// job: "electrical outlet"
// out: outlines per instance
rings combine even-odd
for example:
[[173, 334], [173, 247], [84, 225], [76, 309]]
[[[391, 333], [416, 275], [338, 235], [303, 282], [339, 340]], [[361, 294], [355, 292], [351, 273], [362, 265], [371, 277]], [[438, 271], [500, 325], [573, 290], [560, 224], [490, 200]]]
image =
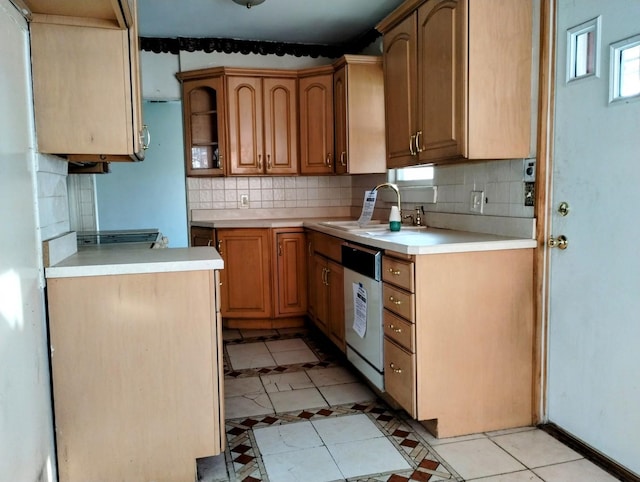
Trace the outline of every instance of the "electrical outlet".
[[525, 182], [524, 185], [525, 189], [524, 190], [525, 194], [524, 199], [524, 206], [534, 206], [535, 194], [535, 183], [533, 182]]
[[469, 211], [471, 212], [478, 213], [482, 214], [483, 212], [485, 202], [484, 191], [472, 191], [471, 194]]
[[248, 208], [249, 206], [249, 199], [247, 194], [241, 194], [240, 197], [240, 207], [243, 208]]

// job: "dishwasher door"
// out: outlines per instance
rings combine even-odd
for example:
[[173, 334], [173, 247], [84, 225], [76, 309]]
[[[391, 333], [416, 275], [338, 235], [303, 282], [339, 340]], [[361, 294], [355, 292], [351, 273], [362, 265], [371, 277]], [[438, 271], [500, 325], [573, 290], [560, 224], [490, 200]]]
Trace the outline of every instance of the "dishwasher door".
[[[344, 272], [345, 327], [345, 336], [347, 347], [347, 359], [370, 381], [382, 391], [384, 388], [383, 365], [383, 340], [382, 311], [382, 283], [345, 267]], [[367, 303], [366, 312], [366, 330], [362, 338], [354, 328], [355, 314], [354, 291], [354, 283], [358, 288], [361, 284], [366, 292]]]

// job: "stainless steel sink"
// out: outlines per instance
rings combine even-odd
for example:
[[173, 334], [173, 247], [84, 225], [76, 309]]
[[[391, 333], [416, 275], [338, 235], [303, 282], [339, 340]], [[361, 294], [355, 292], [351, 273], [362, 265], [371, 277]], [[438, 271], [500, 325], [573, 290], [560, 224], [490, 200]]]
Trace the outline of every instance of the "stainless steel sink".
[[425, 231], [427, 226], [402, 226], [400, 231], [390, 231], [388, 223], [377, 220], [371, 220], [367, 225], [359, 225], [357, 221], [350, 220], [348, 221], [327, 221], [319, 222], [318, 224], [329, 227], [346, 231], [374, 236], [390, 235], [399, 234], [404, 234]]
[[364, 225], [360, 225], [357, 220], [343, 220], [339, 221], [327, 221], [319, 222], [318, 224], [329, 227], [342, 230], [349, 231], [359, 231], [375, 229], [383, 229], [387, 228], [387, 224], [381, 224], [381, 220], [372, 220]]

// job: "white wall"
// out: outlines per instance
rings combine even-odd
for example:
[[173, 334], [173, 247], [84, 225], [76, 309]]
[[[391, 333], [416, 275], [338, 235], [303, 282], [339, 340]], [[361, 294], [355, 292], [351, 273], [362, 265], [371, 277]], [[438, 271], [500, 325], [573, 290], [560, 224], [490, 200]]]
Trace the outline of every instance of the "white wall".
[[0, 280], [0, 396], [0, 480], [28, 482], [55, 480], [55, 467], [49, 374], [42, 272], [41, 235], [53, 235], [68, 227], [68, 218], [65, 225], [65, 185], [66, 164], [59, 160], [36, 156], [34, 146], [28, 37], [27, 24], [8, 0], [0, 0], [0, 132], [3, 138], [0, 147]]

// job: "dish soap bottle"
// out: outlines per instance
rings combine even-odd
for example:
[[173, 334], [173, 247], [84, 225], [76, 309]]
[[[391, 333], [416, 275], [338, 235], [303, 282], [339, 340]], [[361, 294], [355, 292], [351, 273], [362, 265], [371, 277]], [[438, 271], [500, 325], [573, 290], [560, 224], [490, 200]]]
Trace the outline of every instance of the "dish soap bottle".
[[389, 219], [389, 227], [390, 231], [400, 231], [401, 227], [401, 217], [400, 212], [398, 206], [392, 206], [391, 209]]

